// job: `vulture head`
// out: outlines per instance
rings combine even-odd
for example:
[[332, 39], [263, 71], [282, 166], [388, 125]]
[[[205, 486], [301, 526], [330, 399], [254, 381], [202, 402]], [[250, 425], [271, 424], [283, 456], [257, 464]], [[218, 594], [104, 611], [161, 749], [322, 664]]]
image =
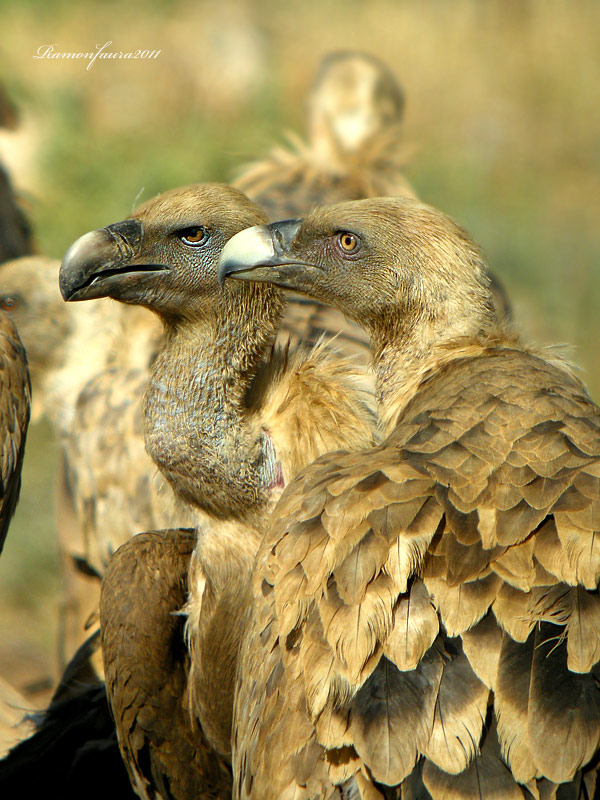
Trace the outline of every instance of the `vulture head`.
[[385, 64], [374, 57], [364, 53], [353, 51], [339, 51], [328, 54], [323, 60], [311, 91], [309, 102], [309, 119], [312, 142], [346, 155], [357, 152], [369, 144], [377, 134], [401, 122], [404, 106], [404, 94], [394, 76]]
[[234, 237], [222, 251], [219, 272], [221, 281], [229, 276], [240, 280], [273, 282], [277, 286], [298, 291], [335, 306], [369, 330], [375, 352], [379, 343], [399, 340], [404, 348], [420, 349], [461, 336], [472, 336], [491, 327], [494, 319], [488, 275], [479, 250], [460, 227], [439, 211], [409, 198], [370, 198], [317, 209], [304, 219], [279, 222], [246, 230]]
[[[265, 214], [239, 191], [220, 184], [199, 184], [166, 192], [143, 204], [126, 219], [83, 235], [67, 251], [60, 270], [59, 285], [63, 297], [67, 302], [106, 297], [150, 308], [166, 321], [203, 319], [222, 303], [216, 269], [219, 256], [224, 244], [236, 233], [247, 227], [265, 222]], [[237, 301], [257, 293], [244, 291], [229, 293]]]

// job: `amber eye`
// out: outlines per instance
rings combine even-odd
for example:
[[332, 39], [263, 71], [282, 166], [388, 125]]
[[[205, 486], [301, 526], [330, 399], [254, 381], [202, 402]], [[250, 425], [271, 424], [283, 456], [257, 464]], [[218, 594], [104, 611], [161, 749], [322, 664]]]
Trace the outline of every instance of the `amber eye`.
[[339, 246], [344, 253], [348, 254], [356, 252], [359, 246], [359, 240], [354, 234], [347, 232], [342, 232], [338, 234], [337, 239]]
[[199, 226], [194, 226], [181, 231], [179, 234], [180, 239], [186, 244], [193, 246], [198, 246], [203, 244], [207, 238], [207, 233], [205, 229]]
[[4, 311], [13, 311], [17, 304], [16, 298], [9, 296], [5, 296], [0, 299], [0, 308]]

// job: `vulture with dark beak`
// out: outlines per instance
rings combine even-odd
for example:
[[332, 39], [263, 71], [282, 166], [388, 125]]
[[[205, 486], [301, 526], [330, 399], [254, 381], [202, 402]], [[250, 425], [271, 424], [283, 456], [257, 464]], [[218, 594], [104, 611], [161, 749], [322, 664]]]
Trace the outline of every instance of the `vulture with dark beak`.
[[222, 252], [219, 275], [294, 289], [336, 306], [368, 329], [376, 374], [383, 444], [359, 453], [333, 453], [320, 458], [286, 487], [259, 552], [253, 581], [254, 611], [240, 654], [240, 675], [235, 710], [234, 769], [236, 797], [279, 798], [381, 797], [424, 798], [592, 798], [600, 743], [600, 538], [600, 412], [568, 365], [552, 354], [528, 349], [495, 322], [489, 285], [480, 251], [464, 231], [439, 211], [411, 200], [384, 198], [318, 208], [304, 219], [250, 229], [231, 239]]
[[[107, 688], [122, 750], [138, 790], [150, 797], [157, 789], [156, 772], [160, 769], [165, 786], [181, 785], [180, 797], [223, 797], [212, 776], [179, 753], [177, 743], [192, 736], [199, 753], [210, 747], [220, 765], [230, 758], [232, 707], [237, 654], [249, 598], [249, 577], [267, 517], [286, 483], [304, 466], [321, 454], [341, 447], [362, 448], [373, 441], [373, 418], [361, 371], [322, 346], [312, 349], [273, 348], [285, 302], [283, 293], [272, 287], [233, 283], [222, 291], [217, 278], [217, 263], [223, 246], [237, 231], [265, 221], [265, 214], [237, 190], [213, 183], [172, 190], [144, 204], [126, 220], [82, 236], [67, 252], [60, 273], [60, 290], [67, 301], [107, 297], [147, 307], [157, 314], [165, 327], [162, 347], [152, 364], [144, 402], [146, 449], [183, 503], [199, 515], [197, 541], [187, 578], [189, 597], [185, 606], [189, 661], [178, 626], [169, 628], [170, 615], [182, 609], [181, 584], [187, 562], [182, 554], [171, 568], [162, 556], [156, 538], [149, 558], [144, 537], [134, 537], [116, 553], [102, 586], [101, 621]], [[180, 775], [195, 769], [199, 779], [189, 793]], [[169, 689], [163, 705], [157, 686], [180, 687], [179, 694]]]
[[15, 510], [19, 496], [21, 481], [21, 473], [30, 414], [31, 392], [29, 373], [26, 354], [16, 328], [11, 320], [4, 312], [0, 311], [0, 427], [1, 435], [0, 458], [0, 553], [7, 535], [9, 525]]

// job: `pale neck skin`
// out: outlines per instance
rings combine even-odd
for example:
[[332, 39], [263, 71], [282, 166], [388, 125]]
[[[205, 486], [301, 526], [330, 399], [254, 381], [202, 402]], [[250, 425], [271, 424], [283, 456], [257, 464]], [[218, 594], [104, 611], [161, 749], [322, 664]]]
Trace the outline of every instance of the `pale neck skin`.
[[145, 399], [145, 439], [148, 452], [181, 497], [219, 519], [251, 519], [264, 508], [281, 479], [280, 469], [269, 435], [248, 413], [246, 397], [261, 362], [275, 340], [278, 320], [283, 307], [282, 297], [269, 287], [253, 287], [226, 293], [219, 303], [204, 299], [204, 306], [211, 305], [210, 313], [192, 318], [165, 321], [165, 343], [151, 368], [151, 376]]

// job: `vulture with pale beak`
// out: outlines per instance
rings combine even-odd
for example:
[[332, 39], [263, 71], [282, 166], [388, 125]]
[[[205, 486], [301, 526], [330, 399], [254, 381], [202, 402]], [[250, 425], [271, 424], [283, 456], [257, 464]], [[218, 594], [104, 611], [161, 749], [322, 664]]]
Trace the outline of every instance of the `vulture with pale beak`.
[[18, 501], [21, 483], [21, 473], [30, 414], [31, 390], [28, 366], [26, 353], [14, 324], [4, 311], [0, 311], [0, 429], [1, 433], [0, 448], [0, 553], [7, 535], [8, 529]]
[[[117, 552], [104, 579], [101, 597], [101, 622], [107, 689], [119, 736], [120, 745], [137, 790], [147, 797], [157, 790], [157, 769], [165, 785], [182, 787], [178, 797], [221, 797], [222, 786], [199, 765], [207, 748], [221, 766], [230, 758], [232, 707], [237, 654], [249, 599], [249, 577], [266, 519], [285, 485], [300, 469], [320, 455], [343, 446], [358, 449], [373, 442], [373, 417], [362, 371], [320, 345], [312, 349], [273, 348], [285, 302], [283, 293], [274, 287], [232, 283], [223, 291], [217, 279], [217, 264], [223, 246], [237, 232], [266, 220], [265, 214], [237, 190], [217, 184], [203, 184], [170, 191], [147, 202], [126, 220], [82, 236], [68, 251], [61, 267], [60, 288], [68, 302], [109, 296], [126, 303], [142, 305], [156, 313], [164, 326], [163, 344], [152, 364], [144, 402], [146, 449], [181, 501], [199, 515], [197, 541], [188, 571], [184, 552], [169, 562], [160, 547], [187, 534], [173, 532], [155, 537], [149, 550], [144, 537], [134, 537]], [[182, 609], [181, 582], [188, 586], [186, 631], [189, 655], [178, 627], [171, 626], [170, 615]], [[178, 756], [179, 742], [195, 742], [200, 758]], [[189, 791], [181, 774], [194, 771], [198, 778]], [[169, 690], [161, 705], [159, 686], [180, 686], [180, 693]], [[164, 715], [172, 721], [165, 730]]]
[[379, 797], [426, 798], [588, 798], [593, 795], [600, 742], [600, 480], [600, 411], [569, 367], [553, 354], [528, 349], [495, 322], [487, 273], [479, 250], [466, 233], [440, 211], [408, 199], [381, 198], [317, 209], [304, 219], [256, 227], [233, 237], [222, 252], [219, 275], [293, 289], [337, 306], [369, 331], [384, 442], [359, 453], [331, 453], [307, 468], [285, 489], [260, 549], [253, 581], [254, 611], [241, 651], [235, 710], [234, 797], [281, 798]]

